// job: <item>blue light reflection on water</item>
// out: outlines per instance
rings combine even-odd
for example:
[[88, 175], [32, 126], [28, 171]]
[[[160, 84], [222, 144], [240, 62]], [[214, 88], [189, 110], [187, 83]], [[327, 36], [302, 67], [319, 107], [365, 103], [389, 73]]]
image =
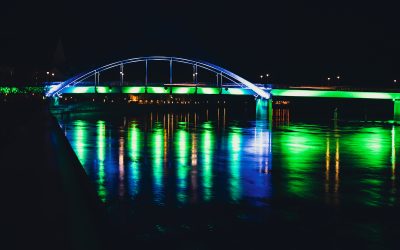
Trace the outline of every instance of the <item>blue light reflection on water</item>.
[[218, 200], [225, 200], [236, 203], [244, 199], [259, 198], [268, 198], [271, 194], [269, 184], [268, 170], [270, 166], [270, 147], [268, 126], [263, 122], [254, 127], [246, 128], [235, 126], [220, 129], [216, 121], [204, 120], [198, 120], [197, 114], [174, 115], [170, 114], [158, 114], [162, 122], [136, 118], [125, 118], [126, 122], [96, 118], [85, 119], [81, 116], [65, 122], [66, 134], [86, 171], [96, 185], [99, 197], [104, 203], [108, 200], [123, 199], [135, 200], [140, 197], [144, 200], [148, 200], [157, 205], [162, 206], [169, 202], [180, 204], [206, 202]]
[[[332, 205], [350, 204], [355, 203], [368, 206], [398, 205], [398, 192], [397, 163], [398, 127], [371, 125], [367, 126], [349, 125], [337, 128], [319, 124], [294, 124], [275, 127], [271, 131], [271, 126], [265, 120], [247, 121], [231, 121], [210, 119], [208, 110], [203, 116], [195, 113], [179, 114], [157, 114], [157, 120], [150, 118], [155, 116], [135, 117], [115, 118], [76, 116], [62, 122], [69, 140], [85, 170], [96, 186], [99, 196], [103, 202], [121, 199], [151, 203], [160, 206], [172, 204], [205, 203], [217, 201], [225, 201], [235, 204], [243, 201], [262, 206], [267, 204], [271, 198], [291, 198], [310, 199]], [[217, 112], [225, 117], [225, 112]]]

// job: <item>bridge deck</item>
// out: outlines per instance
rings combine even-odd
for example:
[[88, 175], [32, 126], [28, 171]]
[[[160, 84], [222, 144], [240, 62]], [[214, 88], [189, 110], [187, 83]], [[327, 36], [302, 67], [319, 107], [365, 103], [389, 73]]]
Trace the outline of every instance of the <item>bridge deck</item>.
[[344, 98], [367, 99], [384, 99], [391, 100], [400, 99], [400, 93], [392, 92], [375, 92], [355, 91], [333, 90], [316, 90], [294, 89], [272, 89], [271, 92], [272, 96], [283, 97], [306, 97], [329, 98]]
[[[389, 100], [400, 99], [400, 93], [394, 92], [376, 92], [356, 91], [334, 90], [321, 90], [299, 89], [273, 89], [269, 91], [273, 96], [280, 97], [306, 97], [329, 98], [344, 98], [367, 99], [384, 99]], [[249, 89], [228, 87], [230, 88], [204, 87], [197, 87], [197, 94], [215, 95], [219, 94], [228, 95], [251, 95], [255, 94]], [[110, 93], [138, 94], [142, 94], [146, 93], [146, 86], [125, 86], [121, 87], [115, 86], [110, 87], [102, 86], [97, 86], [97, 93], [101, 93], [105, 94]], [[84, 94], [95, 93], [95, 86], [76, 86], [65, 88], [62, 92], [65, 94]], [[153, 86], [147, 86], [147, 94], [167, 94], [171, 93], [171, 87]], [[172, 86], [172, 94], [196, 94], [196, 88], [192, 87], [178, 86], [180, 87]]]
[[[218, 94], [231, 95], [254, 95], [253, 91], [249, 89], [239, 88], [228, 88], [206, 87], [197, 87], [197, 94], [203, 94], [214, 95]], [[142, 94], [146, 93], [146, 86], [131, 86], [115, 87], [97, 86], [97, 93], [101, 93], [105, 94], [110, 93], [136, 94]], [[83, 94], [96, 93], [94, 86], [76, 86], [72, 87], [67, 87], [63, 89], [62, 93], [67, 94]], [[163, 87], [147, 86], [147, 94], [167, 94], [171, 93], [171, 87]], [[172, 94], [196, 94], [196, 87], [172, 87]]]

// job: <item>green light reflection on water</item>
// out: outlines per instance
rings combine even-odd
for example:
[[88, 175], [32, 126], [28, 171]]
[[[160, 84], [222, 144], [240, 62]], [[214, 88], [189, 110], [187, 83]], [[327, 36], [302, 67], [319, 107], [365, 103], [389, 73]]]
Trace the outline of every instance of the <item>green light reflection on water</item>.
[[188, 158], [189, 152], [188, 154], [189, 144], [189, 133], [181, 128], [178, 128], [175, 144], [175, 149], [178, 157], [177, 162], [177, 198], [179, 202], [184, 203], [186, 202], [187, 198], [186, 190], [187, 186], [188, 166], [187, 167], [188, 162]]
[[203, 168], [202, 170], [203, 184], [203, 188], [204, 200], [208, 201], [212, 198], [213, 176], [212, 170], [213, 166], [213, 162], [214, 144], [215, 143], [214, 134], [212, 130], [212, 125], [209, 121], [203, 124], [202, 141], [202, 154], [203, 152], [202, 161]]
[[396, 174], [396, 138], [396, 131], [397, 127], [396, 126], [392, 126], [391, 135], [392, 136], [391, 141], [391, 185], [390, 196], [388, 200], [390, 205], [394, 205], [396, 204], [397, 196], [396, 197], [397, 192], [396, 181], [397, 181]]
[[391, 142], [391, 159], [392, 175], [393, 177], [391, 178], [395, 179], [395, 175], [396, 161], [396, 127], [394, 126], [392, 126], [391, 135], [392, 139]]
[[278, 143], [280, 152], [273, 152], [281, 156], [275, 157], [281, 161], [281, 165], [286, 176], [286, 187], [282, 189], [284, 193], [287, 192], [289, 196], [302, 197], [309, 197], [314, 195], [313, 191], [315, 187], [315, 181], [311, 174], [318, 171], [321, 165], [324, 164], [324, 159], [326, 154], [325, 147], [326, 147], [325, 134], [321, 133], [316, 133], [313, 126], [305, 127], [295, 127], [288, 131], [274, 133], [274, 143]]
[[[273, 135], [274, 166], [278, 171], [269, 173], [277, 179], [282, 178], [274, 184], [275, 195], [299, 198], [323, 199], [335, 205], [351, 204], [355, 203], [369, 206], [398, 205], [398, 184], [396, 178], [396, 145], [400, 144], [396, 137], [398, 126], [344, 125], [333, 128], [329, 126], [300, 124], [293, 124], [275, 129]], [[262, 158], [270, 149], [269, 142], [270, 136], [266, 127], [257, 124], [254, 135], [254, 144], [250, 151], [247, 129], [229, 126], [227, 134], [222, 133], [223, 155], [228, 156], [226, 161], [214, 156], [221, 153], [215, 142], [221, 136], [214, 131], [211, 121], [201, 124], [201, 129], [187, 131], [186, 123], [179, 123], [173, 139], [176, 168], [177, 201], [184, 204], [190, 197], [188, 186], [193, 186], [198, 179], [203, 201], [209, 201], [214, 197], [213, 192], [218, 195], [218, 186], [213, 178], [213, 165], [226, 163], [228, 173], [223, 182], [228, 184], [228, 195], [231, 200], [238, 201], [248, 193], [247, 184], [242, 180], [247, 178], [247, 171], [254, 171], [250, 169], [241, 171], [242, 163], [251, 160], [255, 167], [267, 167], [273, 164]], [[139, 192], [141, 174], [145, 176], [140, 168], [144, 164], [151, 163], [153, 192], [157, 203], [164, 198], [164, 189], [169, 186], [164, 180], [166, 150], [169, 140], [164, 137], [164, 129], [156, 124], [148, 137], [139, 128], [137, 122], [129, 122], [126, 142], [121, 144], [130, 159], [122, 162], [127, 166], [126, 173], [130, 176], [125, 179], [131, 198]], [[105, 154], [109, 152], [108, 133], [112, 127], [107, 127], [105, 121], [89, 121], [77, 120], [72, 123], [70, 137], [72, 145], [80, 161], [91, 177], [96, 180], [98, 195], [102, 201], [111, 200], [112, 188], [106, 186], [112, 181], [112, 158]], [[193, 166], [197, 166], [197, 153], [200, 161], [198, 167], [200, 176], [195, 176], [196, 180], [189, 183], [190, 158]], [[149, 138], [149, 143], [150, 161], [143, 161], [143, 138]], [[261, 158], [248, 157], [250, 153]], [[89, 128], [96, 128], [91, 134]]]
[[87, 143], [87, 130], [86, 128], [87, 122], [86, 122], [82, 120], [76, 120], [74, 124], [75, 129], [74, 138], [75, 145], [72, 146], [75, 150], [78, 158], [80, 162], [84, 168], [87, 160], [87, 148], [85, 144]]
[[129, 123], [128, 135], [128, 139], [129, 145], [128, 150], [128, 154], [130, 158], [130, 178], [129, 182], [130, 190], [132, 196], [136, 196], [137, 195], [139, 191], [140, 179], [140, 172], [139, 165], [141, 150], [140, 152], [141, 138], [141, 134], [140, 130], [137, 126], [137, 124], [133, 121]]
[[[391, 200], [395, 200], [395, 191], [388, 195], [385, 190], [385, 183], [394, 177], [396, 155], [395, 148], [396, 142], [395, 129], [377, 126], [356, 127], [352, 126], [337, 128], [324, 128], [320, 126], [295, 125], [284, 131], [275, 131], [274, 143], [280, 147], [273, 150], [280, 162], [276, 164], [282, 166], [285, 181], [281, 189], [291, 197], [320, 199], [320, 191], [324, 190], [326, 201], [338, 205], [343, 202], [353, 202], [370, 206], [379, 206]], [[322, 183], [318, 175], [322, 165], [325, 177]], [[389, 167], [392, 171], [391, 175], [384, 177]], [[348, 193], [344, 190], [353, 190]]]
[[101, 201], [105, 202], [107, 193], [105, 185], [105, 155], [106, 139], [105, 135], [106, 131], [106, 126], [104, 121], [100, 120], [98, 121], [97, 122], [97, 148], [98, 168], [99, 166], [98, 173], [98, 194]]
[[368, 127], [359, 129], [356, 133], [346, 134], [343, 135], [343, 153], [357, 155], [360, 161], [359, 167], [368, 168], [379, 168], [384, 166], [387, 162], [387, 156], [390, 155], [391, 149], [391, 140], [388, 139], [391, 138], [391, 131], [380, 127]]
[[354, 133], [343, 135], [341, 153], [342, 157], [353, 160], [347, 167], [358, 171], [363, 171], [363, 177], [357, 184], [361, 191], [359, 195], [355, 199], [364, 204], [370, 206], [378, 206], [384, 203], [386, 198], [383, 192], [385, 183], [385, 179], [382, 174], [385, 168], [392, 165], [391, 159], [392, 151], [392, 131], [382, 127], [362, 127]]
[[164, 153], [163, 144], [163, 129], [159, 128], [155, 128], [152, 134], [152, 155], [153, 159], [152, 163], [153, 177], [154, 190], [155, 196], [155, 201], [159, 204], [162, 198], [163, 180], [163, 157]]
[[229, 142], [228, 146], [229, 154], [229, 173], [230, 171], [229, 186], [230, 196], [233, 201], [238, 201], [241, 197], [242, 190], [241, 187], [241, 176], [240, 172], [241, 160], [241, 151], [242, 147], [241, 128], [235, 127], [231, 127], [231, 131], [229, 134]]

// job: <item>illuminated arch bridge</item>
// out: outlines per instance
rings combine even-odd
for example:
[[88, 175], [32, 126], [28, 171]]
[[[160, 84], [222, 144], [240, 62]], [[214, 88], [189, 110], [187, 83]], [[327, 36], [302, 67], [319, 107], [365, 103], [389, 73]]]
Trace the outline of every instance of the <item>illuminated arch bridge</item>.
[[[144, 94], [203, 94], [244, 95], [252, 95], [258, 98], [265, 99], [270, 99], [270, 90], [262, 86], [256, 85], [233, 73], [223, 68], [207, 62], [174, 57], [156, 56], [144, 57], [133, 58], [112, 63], [77, 75], [57, 85], [52, 86], [46, 93], [47, 97], [58, 96], [64, 94], [93, 93], [105, 93]], [[169, 83], [164, 84], [157, 86], [148, 84], [148, 63], [153, 61], [162, 61], [169, 62]], [[124, 84], [124, 65], [143, 62], [145, 66], [145, 82], [140, 85], [128, 86]], [[174, 63], [187, 64], [193, 66], [193, 82], [189, 84], [173, 84], [173, 67]], [[100, 79], [101, 73], [108, 70], [120, 68], [120, 84], [116, 86], [102, 86]], [[210, 86], [198, 83], [198, 68], [215, 74], [217, 80], [215, 86]]]

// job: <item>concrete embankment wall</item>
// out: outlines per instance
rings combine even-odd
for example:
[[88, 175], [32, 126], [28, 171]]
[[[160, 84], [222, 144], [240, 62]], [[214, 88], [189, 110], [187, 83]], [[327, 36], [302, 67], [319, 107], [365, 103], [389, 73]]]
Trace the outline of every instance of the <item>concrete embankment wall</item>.
[[27, 100], [22, 103], [0, 103], [0, 111], [2, 115], [0, 126], [0, 141], [1, 145], [0, 158], [0, 169], [2, 180], [0, 184], [0, 194], [2, 198], [2, 203], [0, 216], [2, 235], [2, 246], [9, 246], [3, 249], [101, 249], [109, 248], [105, 208], [98, 199], [95, 191], [57, 122], [48, 110], [47, 103]]

